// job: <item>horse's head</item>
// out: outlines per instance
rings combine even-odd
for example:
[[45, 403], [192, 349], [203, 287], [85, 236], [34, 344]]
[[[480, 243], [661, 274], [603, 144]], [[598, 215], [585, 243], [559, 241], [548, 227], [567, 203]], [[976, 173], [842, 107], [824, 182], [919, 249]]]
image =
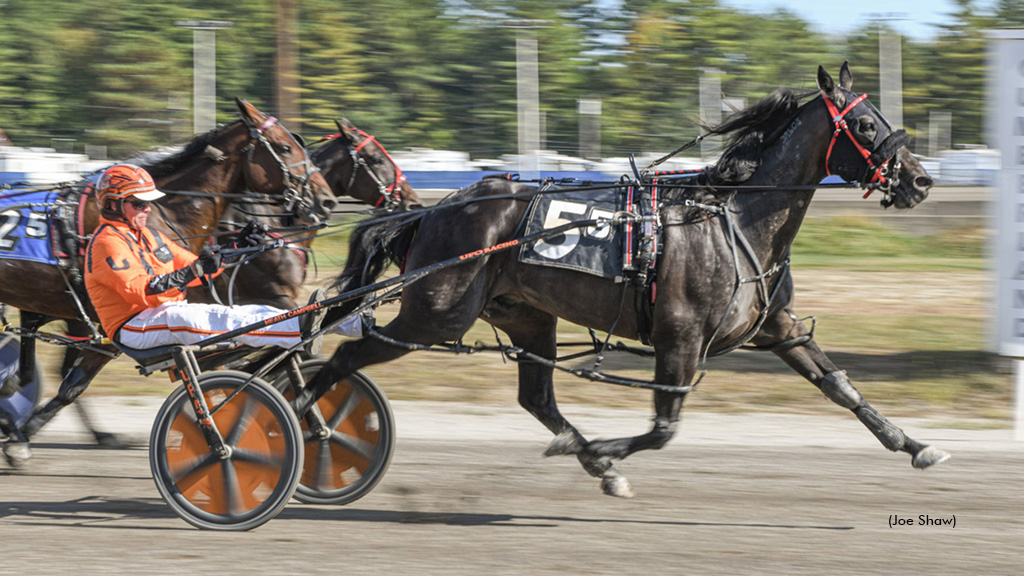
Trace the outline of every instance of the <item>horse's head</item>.
[[308, 155], [300, 140], [281, 125], [275, 118], [266, 115], [244, 100], [236, 97], [236, 102], [243, 121], [249, 131], [248, 160], [245, 170], [247, 185], [251, 191], [272, 196], [282, 196], [286, 210], [292, 211], [301, 218], [315, 221], [326, 221], [336, 203], [336, 198], [323, 176]]
[[406, 209], [421, 206], [422, 202], [397, 164], [375, 137], [357, 128], [347, 118], [336, 122], [339, 132], [325, 138], [325, 144], [312, 152], [312, 158], [336, 193], [351, 196], [367, 204], [392, 210], [397, 208]]
[[817, 81], [833, 130], [825, 160], [826, 173], [838, 175], [846, 180], [859, 182], [871, 192], [878, 189], [884, 195], [882, 206], [894, 205], [898, 208], [911, 208], [926, 198], [933, 180], [906, 147], [909, 137], [904, 130], [893, 128], [877, 108], [869, 103], [865, 94], [859, 96], [852, 92], [852, 75], [847, 61], [840, 69], [838, 86], [824, 68], [819, 65]]

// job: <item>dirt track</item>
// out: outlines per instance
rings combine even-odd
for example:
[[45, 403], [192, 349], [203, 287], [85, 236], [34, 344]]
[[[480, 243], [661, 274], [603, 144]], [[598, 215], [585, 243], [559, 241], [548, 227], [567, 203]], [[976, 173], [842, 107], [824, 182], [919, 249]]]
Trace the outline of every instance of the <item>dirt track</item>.
[[[347, 507], [291, 505], [267, 525], [248, 533], [210, 533], [190, 528], [163, 504], [152, 483], [145, 449], [111, 451], [90, 448], [70, 411], [39, 436], [32, 469], [19, 475], [0, 467], [0, 540], [4, 549], [0, 574], [192, 574], [204, 571], [221, 573], [500, 574], [1019, 574], [1024, 508], [1019, 492], [1024, 453], [1007, 430], [953, 430], [928, 428], [925, 420], [897, 421], [913, 436], [952, 452], [953, 459], [926, 473], [912, 469], [907, 456], [887, 453], [855, 419], [839, 410], [828, 416], [689, 414], [668, 449], [636, 455], [619, 466], [638, 491], [635, 500], [619, 500], [599, 495], [597, 484], [571, 458], [540, 458], [549, 435], [520, 410], [424, 402], [396, 402], [394, 407], [399, 437], [394, 461], [382, 484], [367, 497]], [[646, 428], [648, 413], [571, 407], [565, 411], [585, 432], [594, 437], [636, 433]], [[106, 413], [120, 432], [143, 437], [159, 400], [125, 404], [119, 399], [95, 399], [93, 407]], [[914, 520], [916, 525], [889, 528], [890, 514]], [[957, 524], [921, 526], [921, 515]]]

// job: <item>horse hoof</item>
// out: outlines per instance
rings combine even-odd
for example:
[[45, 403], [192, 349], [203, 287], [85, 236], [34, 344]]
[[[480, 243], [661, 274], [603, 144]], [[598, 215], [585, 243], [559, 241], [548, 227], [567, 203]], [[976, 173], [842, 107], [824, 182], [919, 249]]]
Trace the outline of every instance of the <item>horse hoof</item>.
[[9, 465], [15, 469], [24, 469], [27, 465], [32, 456], [31, 451], [27, 442], [8, 442], [4, 444], [3, 453]]
[[570, 432], [564, 432], [557, 435], [550, 443], [544, 453], [545, 457], [560, 455], [578, 454], [580, 451], [580, 447], [574, 435]]
[[925, 469], [933, 465], [941, 463], [949, 459], [951, 455], [944, 451], [935, 448], [931, 446], [926, 446], [913, 457], [912, 463], [913, 467], [920, 469]]
[[633, 498], [635, 493], [628, 479], [620, 475], [615, 476], [607, 476], [602, 478], [601, 485], [602, 492], [607, 495], [623, 498]]

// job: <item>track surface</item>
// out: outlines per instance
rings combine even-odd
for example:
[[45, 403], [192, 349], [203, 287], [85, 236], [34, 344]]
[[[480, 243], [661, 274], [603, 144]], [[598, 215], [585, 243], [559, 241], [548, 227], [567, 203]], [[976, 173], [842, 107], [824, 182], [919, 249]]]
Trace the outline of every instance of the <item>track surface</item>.
[[[530, 416], [518, 410], [423, 402], [400, 402], [393, 405], [398, 427], [398, 446], [389, 473], [373, 493], [346, 507], [292, 504], [267, 525], [249, 533], [214, 533], [195, 530], [176, 517], [161, 501], [151, 480], [146, 449], [106, 450], [91, 448], [70, 411], [39, 435], [31, 469], [15, 474], [0, 464], [0, 574], [195, 574], [200, 572], [262, 574], [670, 574], [1020, 574], [1024, 536], [1024, 444], [1012, 442], [1009, 430], [951, 430], [922, 420], [896, 421], [912, 436], [952, 452], [953, 459], [925, 473], [911, 468], [909, 456], [887, 453], [852, 416], [839, 410], [831, 416], [685, 414], [678, 436], [662, 451], [637, 454], [619, 465], [638, 491], [634, 500], [606, 498], [572, 458], [540, 458], [549, 436]], [[648, 413], [571, 407], [565, 412], [587, 435], [607, 437], [644, 431]], [[93, 408], [120, 432], [144, 439], [160, 400], [90, 399]], [[923, 515], [956, 525], [919, 525]], [[891, 514], [916, 523], [889, 528]]]

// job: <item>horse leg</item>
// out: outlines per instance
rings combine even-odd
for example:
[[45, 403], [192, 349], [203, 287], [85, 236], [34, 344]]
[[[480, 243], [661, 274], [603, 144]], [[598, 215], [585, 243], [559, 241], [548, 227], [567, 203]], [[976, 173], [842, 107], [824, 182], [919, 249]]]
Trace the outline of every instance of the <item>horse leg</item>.
[[[682, 407], [687, 394], [671, 392], [655, 391], [653, 401], [655, 415], [653, 421], [651, 430], [644, 434], [633, 437], [603, 440], [599, 439], [591, 441], [587, 449], [594, 457], [621, 460], [636, 452], [663, 448], [676, 433]], [[697, 349], [696, 345], [686, 348], [683, 333], [693, 333], [683, 329], [683, 325], [662, 321], [655, 328], [652, 338], [656, 351], [655, 382], [660, 384], [681, 387], [689, 384], [695, 375], [697, 363], [696, 353], [686, 354], [687, 348]]]
[[[98, 445], [112, 448], [125, 447], [115, 434], [103, 431], [98, 429], [84, 402], [79, 400], [74, 403], [81, 421], [85, 427], [93, 436]], [[68, 375], [75, 365], [81, 353], [80, 349], [68, 347], [65, 352], [60, 373], [62, 377]], [[74, 336], [87, 337], [93, 335], [88, 325], [78, 320], [67, 320], [68, 333]], [[90, 377], [85, 386], [92, 381]]]
[[40, 408], [36, 409], [21, 430], [26, 436], [31, 437], [56, 416], [59, 411], [73, 402], [82, 394], [89, 385], [94, 377], [111, 359], [106, 355], [84, 349], [73, 360], [70, 367], [64, 372], [64, 376], [56, 396]]
[[[779, 357], [822, 391], [831, 401], [852, 411], [866, 428], [890, 451], [903, 451], [912, 455], [912, 465], [916, 468], [923, 469], [942, 462], [951, 457], [948, 453], [923, 444], [912, 439], [869, 404], [852, 384], [844, 371], [839, 370], [814, 341], [810, 340], [804, 343], [773, 351]], [[808, 331], [788, 310], [784, 310], [767, 323], [753, 343], [762, 346], [767, 346], [805, 335]]]
[[[611, 457], [594, 453], [590, 448], [590, 444], [577, 429], [569, 423], [559, 411], [554, 392], [552, 367], [528, 361], [518, 363], [518, 400], [521, 406], [531, 414], [555, 435], [545, 452], [545, 456], [574, 454], [587, 473], [602, 480], [601, 485], [604, 493], [621, 497], [632, 497], [634, 493], [627, 479], [613, 466]], [[557, 356], [556, 335], [557, 317], [528, 306], [500, 298], [491, 302], [483, 311], [482, 318], [507, 333], [514, 345], [540, 357], [553, 359]]]

